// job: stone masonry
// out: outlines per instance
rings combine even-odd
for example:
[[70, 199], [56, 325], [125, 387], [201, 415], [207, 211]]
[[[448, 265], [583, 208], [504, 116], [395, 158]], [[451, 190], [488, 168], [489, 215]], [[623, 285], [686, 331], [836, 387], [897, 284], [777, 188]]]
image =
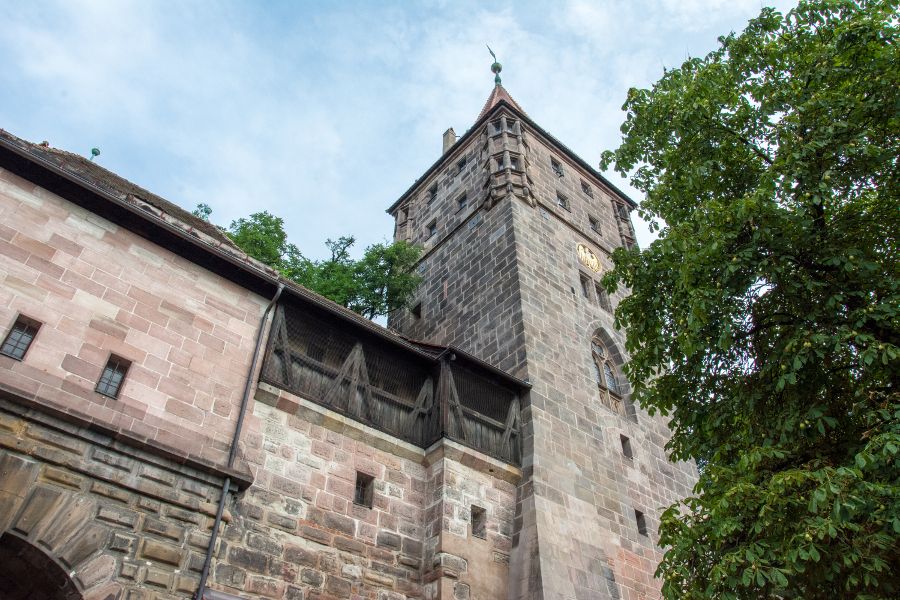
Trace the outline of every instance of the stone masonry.
[[[389, 325], [414, 338], [457, 345], [483, 359], [499, 364], [534, 385], [523, 417], [528, 426], [511, 555], [510, 598], [655, 598], [660, 586], [652, 577], [661, 556], [655, 537], [660, 510], [689, 493], [696, 476], [695, 466], [670, 464], [663, 448], [669, 436], [665, 421], [631, 405], [621, 367], [624, 362], [624, 337], [614, 329], [612, 311], [624, 291], [612, 297], [606, 307], [595, 286], [605, 269], [611, 268], [610, 252], [616, 247], [633, 244], [633, 230], [627, 217], [631, 201], [538, 126], [499, 88], [492, 96], [481, 119], [389, 210], [397, 220], [397, 237], [417, 241], [429, 236], [419, 268], [424, 280], [419, 297], [421, 317], [410, 311], [392, 317]], [[618, 411], [603, 404], [594, 375], [591, 342], [596, 336], [609, 348], [623, 397]], [[578, 260], [577, 244], [587, 246], [603, 266], [599, 275]], [[636, 510], [645, 516], [647, 535], [637, 531]], [[459, 156], [469, 156], [467, 172], [455, 173]], [[456, 198], [465, 191], [468, 205], [461, 211]], [[624, 456], [623, 438], [627, 439], [634, 456]]]

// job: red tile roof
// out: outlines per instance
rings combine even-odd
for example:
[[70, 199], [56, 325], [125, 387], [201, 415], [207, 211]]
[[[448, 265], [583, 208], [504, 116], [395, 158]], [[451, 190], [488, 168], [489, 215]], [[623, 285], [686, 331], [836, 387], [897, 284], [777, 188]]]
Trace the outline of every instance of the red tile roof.
[[496, 105], [502, 100], [504, 100], [524, 115], [528, 116], [518, 103], [514, 100], [512, 98], [507, 91], [501, 84], [496, 84], [486, 102], [476, 121], [480, 120], [483, 117]]

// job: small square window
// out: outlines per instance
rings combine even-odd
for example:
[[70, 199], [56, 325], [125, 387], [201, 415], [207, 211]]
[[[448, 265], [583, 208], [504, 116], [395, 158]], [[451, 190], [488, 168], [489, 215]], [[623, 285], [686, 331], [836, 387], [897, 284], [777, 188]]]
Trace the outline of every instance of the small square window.
[[551, 158], [551, 167], [555, 174], [559, 177], [563, 177], [564, 175], [563, 168], [560, 162], [555, 159]]
[[39, 322], [24, 316], [19, 315], [5, 339], [0, 349], [0, 353], [19, 361], [23, 359], [41, 325]]
[[410, 308], [410, 312], [415, 319], [420, 319], [422, 314], [422, 304], [423, 303], [419, 302]]
[[499, 120], [492, 122], [492, 130], [494, 135], [502, 133], [502, 122]]
[[517, 121], [507, 118], [506, 122], [507, 126], [507, 132], [515, 134], [516, 133], [516, 129]]
[[457, 199], [457, 210], [460, 211], [464, 210], [467, 206], [467, 195], [464, 191]]
[[595, 282], [595, 289], [598, 303], [602, 309], [606, 311], [611, 313], [612, 309], [608, 294], [603, 286], [599, 282]]
[[426, 228], [427, 234], [427, 239], [429, 239], [437, 234], [437, 224], [435, 219], [428, 224]]
[[520, 169], [520, 165], [519, 158], [517, 157], [511, 156], [510, 159], [510, 166], [511, 170], [515, 171], [519, 171]]
[[592, 217], [589, 216], [589, 225], [590, 229], [596, 233], [600, 234], [600, 226], [599, 222], [596, 218]]
[[581, 291], [584, 298], [589, 299], [590, 297], [590, 280], [585, 274], [579, 274], [580, 281]]
[[620, 439], [622, 450], [624, 456], [629, 459], [633, 459], [633, 453], [631, 445], [630, 440], [627, 436], [620, 434]]
[[427, 195], [427, 202], [430, 203], [434, 201], [437, 198], [438, 188], [437, 182], [428, 189]]
[[114, 399], [118, 397], [120, 391], [131, 362], [111, 354], [94, 390], [103, 395]]
[[584, 193], [589, 197], [593, 198], [593, 192], [591, 187], [589, 184], [582, 180], [581, 183], [581, 188], [583, 192]]
[[372, 508], [374, 495], [374, 478], [370, 475], [361, 472], [357, 472], [356, 477], [354, 499], [354, 504], [364, 506], [368, 508]]
[[482, 539], [486, 539], [487, 535], [486, 527], [487, 523], [486, 509], [473, 505], [471, 507], [471, 527], [472, 535]]
[[634, 511], [638, 532], [642, 535], [647, 536], [648, 532], [646, 520], [645, 515], [640, 511], [636, 510]]
[[570, 204], [568, 198], [564, 195], [560, 193], [557, 193], [557, 205], [565, 210], [570, 211]]

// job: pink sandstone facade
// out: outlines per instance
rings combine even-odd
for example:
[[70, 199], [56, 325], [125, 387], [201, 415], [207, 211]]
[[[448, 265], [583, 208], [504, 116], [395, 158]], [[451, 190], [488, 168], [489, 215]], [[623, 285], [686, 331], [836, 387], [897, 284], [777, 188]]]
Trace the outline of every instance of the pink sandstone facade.
[[[0, 132], [0, 325], [5, 346], [0, 358], [0, 599], [168, 600], [176, 598], [322, 600], [483, 600], [497, 598], [657, 598], [659, 586], [651, 577], [661, 554], [655, 543], [656, 511], [690, 489], [695, 467], [667, 463], [665, 423], [630, 405], [625, 387], [600, 399], [590, 368], [592, 331], [602, 329], [613, 367], [621, 367], [621, 341], [608, 313], [583, 303], [572, 308], [569, 283], [548, 275], [554, 264], [571, 264], [572, 241], [586, 242], [608, 267], [608, 251], [634, 235], [616, 207], [631, 202], [557, 147], [498, 86], [478, 121], [393, 208], [399, 237], [425, 244], [421, 316], [405, 312], [390, 319], [397, 335], [285, 280], [241, 252], [216, 227], [79, 157]], [[609, 206], [560, 212], [554, 193], [575, 198], [586, 179]], [[580, 176], [562, 190], [550, 155]], [[23, 352], [5, 344], [29, 330]], [[600, 239], [580, 234], [596, 218]], [[119, 368], [123, 379], [113, 393], [106, 386]], [[442, 227], [421, 240], [433, 217]], [[622, 457], [626, 437], [635, 455]]]

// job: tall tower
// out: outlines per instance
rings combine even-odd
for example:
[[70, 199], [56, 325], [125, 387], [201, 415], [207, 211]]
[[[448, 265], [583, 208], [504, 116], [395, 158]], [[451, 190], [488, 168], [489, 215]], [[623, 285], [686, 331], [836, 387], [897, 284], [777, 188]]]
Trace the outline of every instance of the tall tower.
[[474, 125], [457, 140], [451, 128], [444, 136], [443, 155], [387, 210], [395, 219], [395, 239], [421, 244], [425, 249], [418, 269], [424, 279], [412, 309], [393, 315], [388, 324], [409, 338], [456, 346], [533, 384], [523, 415], [525, 430], [523, 481], [519, 484], [510, 571], [510, 598], [657, 598], [660, 585], [652, 576], [661, 557], [657, 534], [660, 509], [689, 494], [697, 475], [693, 464], [671, 464], [663, 448], [669, 436], [665, 418], [651, 416], [631, 403], [629, 386], [622, 373], [625, 356], [623, 335], [613, 325], [613, 311], [622, 293], [609, 297], [598, 283], [604, 271], [611, 268], [610, 254], [613, 248], [635, 244], [630, 215], [634, 202], [528, 116], [500, 83], [500, 65], [494, 62], [495, 85]]

